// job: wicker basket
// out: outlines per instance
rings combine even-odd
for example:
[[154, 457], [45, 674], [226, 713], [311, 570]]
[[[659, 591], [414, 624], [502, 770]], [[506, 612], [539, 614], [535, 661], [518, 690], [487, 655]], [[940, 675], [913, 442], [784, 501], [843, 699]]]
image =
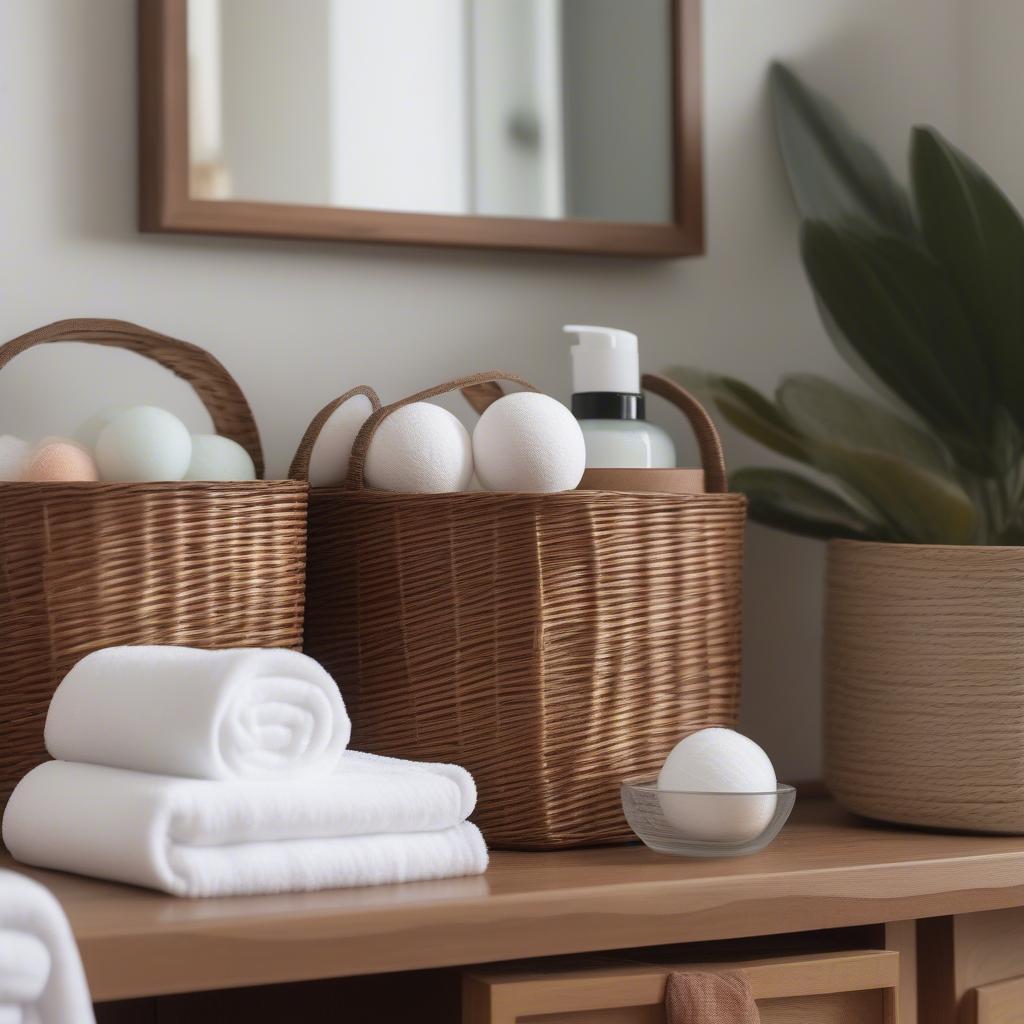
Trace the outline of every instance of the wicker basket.
[[825, 661], [826, 683], [826, 779], [836, 798], [851, 810], [872, 818], [914, 825], [988, 832], [1024, 833], [1024, 547], [937, 546], [832, 541], [828, 553]]
[[[685, 413], [697, 434], [710, 493], [688, 495], [583, 491], [548, 494], [467, 492], [440, 494], [387, 493], [363, 488], [363, 462], [368, 445], [381, 420], [408, 403], [499, 378], [524, 383], [510, 374], [490, 373], [455, 381], [374, 411], [357, 436], [344, 486], [311, 489], [306, 649], [338, 678], [354, 722], [353, 744], [362, 749], [421, 760], [455, 761], [474, 772], [480, 795], [476, 819], [495, 848], [556, 848], [633, 840], [620, 806], [619, 783], [625, 776], [655, 773], [671, 747], [686, 732], [709, 725], [734, 725], [738, 707], [742, 543], [746, 499], [727, 492], [719, 438], [705, 411], [687, 392], [665, 378], [645, 377], [644, 386], [669, 398]], [[310, 452], [326, 416], [320, 414], [308, 430], [291, 469], [294, 477], [305, 480]]]
[[[22, 774], [44, 760], [43, 725], [52, 691], [71, 666], [87, 653], [106, 646], [126, 644], [180, 644], [209, 648], [255, 645], [300, 647], [303, 610], [307, 487], [299, 481], [256, 481], [252, 482], [62, 483], [0, 483], [0, 752], [0, 808]], [[21, 352], [41, 344], [70, 340], [123, 348], [152, 359], [191, 384], [211, 414], [216, 430], [247, 448], [262, 476], [262, 452], [252, 413], [237, 384], [215, 358], [197, 347], [121, 321], [85, 319], [58, 322], [0, 346], [0, 369]]]

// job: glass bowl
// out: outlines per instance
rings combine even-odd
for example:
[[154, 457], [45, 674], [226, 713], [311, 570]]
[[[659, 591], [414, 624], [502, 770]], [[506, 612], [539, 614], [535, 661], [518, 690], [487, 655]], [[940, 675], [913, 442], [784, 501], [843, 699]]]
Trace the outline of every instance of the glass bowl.
[[654, 780], [624, 782], [621, 788], [623, 810], [630, 827], [646, 846], [660, 853], [694, 857], [722, 857], [747, 855], [761, 850], [775, 838], [787, 820], [795, 803], [796, 791], [792, 786], [779, 784], [774, 791], [761, 793], [687, 792], [659, 790]]

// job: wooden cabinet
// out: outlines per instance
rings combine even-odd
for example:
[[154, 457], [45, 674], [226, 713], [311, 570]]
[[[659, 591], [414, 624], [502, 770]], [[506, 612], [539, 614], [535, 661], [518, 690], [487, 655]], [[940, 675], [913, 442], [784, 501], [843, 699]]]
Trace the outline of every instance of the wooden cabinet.
[[924, 1024], [1024, 1024], [1024, 907], [1001, 910], [932, 918], [918, 922], [920, 1021]]
[[976, 987], [970, 995], [968, 1006], [972, 1007], [975, 1024], [1024, 1024], [1024, 976]]
[[[112, 883], [22, 867], [0, 852], [0, 867], [25, 872], [53, 890], [68, 915], [102, 1019], [126, 1024], [128, 1009], [150, 1014], [137, 1020], [199, 1022], [202, 1003], [213, 1020], [336, 1020], [341, 1006], [353, 1021], [415, 1019], [450, 1024], [459, 1019], [464, 971], [467, 1024], [534, 1017], [528, 1024], [659, 1024], [665, 973], [668, 967], [741, 961], [761, 999], [762, 1016], [770, 1024], [857, 1024], [894, 1018], [893, 1000], [902, 1024], [1024, 1024], [1024, 837], [935, 834], [867, 824], [825, 800], [802, 798], [780, 839], [753, 858], [704, 860], [665, 857], [639, 846], [536, 853], [496, 851], [487, 875], [395, 886], [211, 900], [182, 900]], [[603, 972], [630, 979], [631, 996], [580, 1005], [544, 1002], [577, 970], [596, 983]], [[557, 958], [569, 955], [591, 957], [571, 968], [553, 959], [518, 968], [525, 958]], [[296, 984], [294, 990], [245, 988]], [[564, 990], [579, 999], [579, 986]]]
[[673, 970], [738, 971], [746, 976], [765, 1024], [896, 1024], [899, 977], [899, 953], [871, 950], [782, 957], [724, 963], [648, 963], [607, 958], [595, 958], [465, 972], [463, 994], [463, 1024], [664, 1024], [663, 1003], [666, 977]]

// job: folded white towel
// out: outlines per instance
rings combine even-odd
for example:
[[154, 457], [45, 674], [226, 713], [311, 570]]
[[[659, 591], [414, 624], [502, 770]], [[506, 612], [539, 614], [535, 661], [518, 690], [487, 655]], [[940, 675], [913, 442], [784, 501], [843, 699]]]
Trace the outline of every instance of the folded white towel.
[[0, 870], [0, 1021], [21, 1024], [92, 1024], [94, 1017], [87, 985], [76, 945], [62, 908], [50, 892], [41, 885], [15, 872]]
[[319, 664], [298, 652], [274, 649], [202, 651], [191, 647], [109, 647], [81, 659], [61, 682], [51, 700], [45, 728], [46, 749], [55, 758], [183, 777], [214, 779], [266, 779], [330, 773], [350, 737], [350, 723], [335, 682]]
[[333, 775], [318, 779], [219, 782], [165, 777], [92, 765], [57, 761], [41, 764], [21, 780], [10, 799], [3, 819], [3, 840], [14, 857], [26, 863], [141, 885], [186, 897], [297, 891], [476, 874], [487, 869], [487, 850], [476, 826], [463, 822], [475, 804], [475, 787], [469, 774], [457, 766], [417, 764], [346, 751]]

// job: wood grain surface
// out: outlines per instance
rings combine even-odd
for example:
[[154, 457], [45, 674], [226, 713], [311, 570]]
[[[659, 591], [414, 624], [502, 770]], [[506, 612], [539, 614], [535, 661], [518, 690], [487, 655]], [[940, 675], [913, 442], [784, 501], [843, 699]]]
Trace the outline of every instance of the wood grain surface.
[[[489, 873], [477, 878], [271, 897], [187, 900], [53, 872], [26, 871], [53, 889], [69, 915], [96, 1000], [464, 964], [651, 945], [774, 934], [1024, 906], [1024, 838], [935, 834], [867, 824], [823, 800], [799, 802], [793, 819], [773, 845], [756, 855], [732, 860], [687, 860], [661, 856], [637, 846], [559, 852], [494, 854]], [[16, 866], [4, 855], [0, 867]]]

